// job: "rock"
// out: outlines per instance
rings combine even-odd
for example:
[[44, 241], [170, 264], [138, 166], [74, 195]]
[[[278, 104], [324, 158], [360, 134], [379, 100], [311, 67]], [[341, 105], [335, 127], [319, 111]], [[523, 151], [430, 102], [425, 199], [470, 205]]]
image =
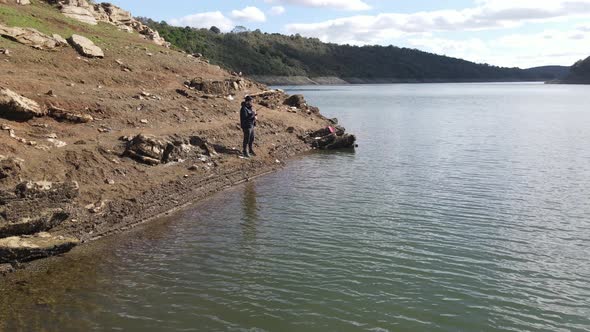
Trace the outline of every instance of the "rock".
[[109, 3], [101, 3], [94, 6], [95, 11], [98, 15], [99, 19], [103, 20], [108, 21], [117, 25], [130, 25], [135, 21], [132, 16], [131, 13]]
[[248, 87], [248, 83], [241, 79], [230, 79], [222, 81], [218, 81], [207, 79], [199, 78], [195, 78], [190, 81], [185, 82], [185, 85], [189, 87], [197, 90], [202, 92], [206, 94], [227, 96], [232, 93], [237, 91], [242, 90]]
[[115, 184], [115, 181], [111, 179], [106, 179], [105, 182], [106, 184], [113, 185]]
[[30, 3], [30, 1], [28, 0], [0, 0], [0, 4], [14, 4], [25, 5], [29, 5]]
[[295, 130], [295, 128], [293, 127], [289, 127], [285, 130], [289, 133], [293, 133]]
[[347, 148], [355, 148], [356, 137], [354, 135], [346, 134], [345, 132], [345, 128], [338, 126], [333, 127], [329, 126], [316, 131], [309, 134], [305, 137], [303, 139], [305, 142], [315, 148], [326, 150], [340, 149]]
[[17, 175], [21, 172], [22, 168], [23, 161], [21, 159], [5, 157], [0, 155], [0, 180], [11, 177], [15, 177]]
[[334, 125], [338, 125], [338, 121], [339, 122], [337, 118], [332, 118], [327, 120], [329, 121], [329, 122]]
[[79, 187], [78, 183], [74, 181], [62, 182], [36, 181], [26, 181], [17, 185], [15, 189], [15, 193], [19, 198], [26, 199], [48, 199], [55, 202], [64, 202], [69, 201], [77, 197], [79, 193]]
[[101, 58], [105, 57], [103, 51], [90, 40], [88, 38], [78, 35], [74, 34], [67, 40], [80, 54], [84, 56], [93, 58], [94, 57]]
[[314, 114], [312, 113], [318, 114], [320, 113], [320, 109], [318, 107], [312, 106], [308, 106], [308, 113], [309, 115]]
[[40, 231], [46, 231], [56, 226], [68, 218], [69, 214], [70, 205], [79, 194], [79, 187], [77, 183], [73, 181], [66, 182], [30, 181], [20, 183], [13, 191], [0, 190], [0, 238], [2, 237], [36, 233]]
[[12, 265], [10, 264], [0, 264], [0, 276], [4, 276], [10, 273], [14, 272], [14, 269]]
[[307, 107], [307, 103], [303, 95], [293, 95], [288, 98], [284, 101], [284, 105], [286, 105], [300, 109], [308, 108]]
[[48, 115], [53, 118], [59, 121], [63, 121], [75, 123], [87, 123], [93, 121], [93, 117], [89, 115], [70, 112], [60, 108], [54, 106], [50, 106], [48, 110]]
[[64, 39], [61, 35], [57, 34], [53, 34], [52, 37], [52, 38], [58, 42], [58, 46], [65, 46], [69, 45], [66, 39]]
[[55, 39], [32, 28], [28, 28], [10, 27], [0, 24], [0, 36], [4, 37], [25, 45], [40, 49], [53, 49], [59, 46], [60, 42]]
[[93, 204], [89, 204], [84, 207], [90, 212], [96, 214], [96, 213], [100, 213], [107, 205], [107, 201], [102, 200], [102, 201]]
[[47, 141], [54, 145], [57, 148], [61, 148], [67, 146], [67, 143], [63, 141], [52, 138], [48, 138]]
[[144, 163], [151, 165], [157, 165], [162, 163], [166, 149], [170, 143], [169, 141], [156, 138], [156, 137], [148, 135], [139, 134], [127, 143], [125, 154], [130, 157]]
[[188, 169], [188, 170], [193, 171], [197, 171], [199, 169], [198, 165], [191, 165]]
[[94, 15], [92, 8], [86, 2], [87, 8], [86, 6], [66, 5], [62, 5], [60, 8], [61, 13], [68, 17], [87, 24], [93, 25], [97, 25], [98, 23]]
[[69, 251], [79, 243], [79, 240], [69, 237], [56, 236], [48, 233], [40, 233], [34, 236], [11, 237], [0, 239], [0, 263], [23, 262], [31, 261], [36, 259], [43, 258], [59, 254]]
[[0, 88], [0, 117], [10, 120], [19, 121], [26, 121], [31, 119], [34, 117], [39, 117], [46, 114], [35, 101], [24, 97], [6, 88]]
[[13, 236], [28, 235], [50, 230], [69, 218], [69, 214], [60, 209], [56, 209], [54, 210], [47, 210], [35, 217], [27, 217], [14, 221], [8, 221], [0, 219], [0, 238]]

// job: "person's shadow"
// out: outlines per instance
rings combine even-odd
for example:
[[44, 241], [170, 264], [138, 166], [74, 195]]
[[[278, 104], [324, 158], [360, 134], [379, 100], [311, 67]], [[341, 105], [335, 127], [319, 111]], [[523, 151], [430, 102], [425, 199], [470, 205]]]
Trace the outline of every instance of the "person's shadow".
[[256, 188], [254, 182], [247, 182], [244, 187], [244, 192], [242, 197], [242, 201], [243, 217], [241, 225], [242, 225], [243, 239], [245, 244], [249, 245], [254, 243], [256, 239], [257, 231], [257, 224], [259, 220]]

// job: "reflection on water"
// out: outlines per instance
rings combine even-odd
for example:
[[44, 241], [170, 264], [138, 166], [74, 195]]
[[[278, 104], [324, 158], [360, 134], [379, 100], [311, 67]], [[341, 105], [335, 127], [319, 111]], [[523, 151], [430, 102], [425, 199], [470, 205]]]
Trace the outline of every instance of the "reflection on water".
[[66, 330], [187, 331], [590, 331], [590, 193], [590, 114], [586, 106], [590, 87], [525, 84], [348, 86], [333, 90], [320, 87], [306, 92], [306, 98], [330, 117], [337, 116], [348, 129], [359, 136], [360, 149], [355, 152], [315, 153], [293, 162], [284, 170], [244, 184], [168, 218], [128, 233], [76, 249], [70, 254], [44, 262], [32, 276], [19, 273], [0, 283], [0, 330], [47, 331]]
[[248, 182], [243, 186], [244, 190], [242, 198], [243, 216], [242, 220], [243, 236], [244, 242], [247, 244], [255, 242], [256, 238], [256, 229], [259, 218], [258, 213], [256, 186], [255, 182]]

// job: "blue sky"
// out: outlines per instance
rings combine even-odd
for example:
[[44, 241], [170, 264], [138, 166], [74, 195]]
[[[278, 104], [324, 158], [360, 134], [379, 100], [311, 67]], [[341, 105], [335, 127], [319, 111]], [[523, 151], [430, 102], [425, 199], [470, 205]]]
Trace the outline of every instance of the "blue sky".
[[590, 0], [451, 0], [445, 1], [423, 0], [411, 1], [403, 0], [249, 0], [245, 1], [159, 0], [110, 0], [115, 4], [131, 12], [135, 16], [144, 16], [181, 26], [208, 27], [215, 25], [227, 32], [237, 25], [242, 25], [252, 30], [259, 29], [265, 32], [275, 32], [316, 37], [327, 42], [361, 45], [392, 45], [415, 48], [427, 51], [494, 65], [528, 67], [554, 64], [569, 65], [590, 55]]

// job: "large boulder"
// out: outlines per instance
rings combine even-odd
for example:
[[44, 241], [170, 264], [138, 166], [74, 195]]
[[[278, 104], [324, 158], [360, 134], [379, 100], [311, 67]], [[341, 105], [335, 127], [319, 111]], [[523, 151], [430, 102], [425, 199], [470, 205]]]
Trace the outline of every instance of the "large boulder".
[[130, 12], [124, 10], [116, 6], [109, 3], [101, 3], [94, 6], [95, 14], [99, 20], [103, 21], [107, 21], [112, 23], [116, 25], [128, 25], [133, 24], [134, 20]]
[[228, 79], [221, 81], [214, 80], [208, 79], [204, 79], [199, 77], [198, 77], [184, 83], [189, 87], [207, 94], [218, 95], [228, 95], [244, 89], [249, 85], [245, 80], [241, 79]]
[[79, 193], [79, 188], [77, 183], [72, 181], [66, 182], [28, 181], [18, 184], [13, 191], [0, 190], [0, 238], [12, 236], [28, 235], [43, 231], [47, 231], [58, 225], [64, 221], [69, 217], [72, 204]]
[[93, 13], [92, 9], [83, 7], [79, 7], [70, 5], [64, 5], [59, 9], [65, 16], [69, 17], [78, 21], [92, 25], [97, 25], [97, 21]]
[[330, 150], [352, 148], [356, 147], [356, 136], [345, 133], [345, 128], [338, 126], [327, 126], [329, 127], [322, 128], [316, 131], [310, 133], [302, 139], [314, 148], [325, 150]]
[[54, 210], [46, 210], [34, 217], [21, 218], [21, 219], [14, 221], [10, 221], [0, 218], [0, 238], [13, 236], [28, 235], [37, 233], [43, 231], [47, 231], [59, 225], [69, 217], [69, 214], [59, 208]]
[[40, 233], [34, 236], [11, 237], [0, 239], [0, 263], [26, 262], [59, 254], [69, 251], [79, 243], [79, 240], [71, 237], [56, 236], [48, 233]]
[[102, 49], [97, 46], [89, 39], [85, 37], [75, 34], [68, 38], [68, 42], [82, 55], [88, 57], [95, 58], [93, 57], [99, 58], [103, 58], [104, 56]]
[[17, 121], [26, 121], [36, 117], [44, 116], [47, 113], [41, 109], [38, 103], [30, 99], [24, 97], [6, 88], [0, 88], [0, 118]]
[[53, 49], [60, 46], [60, 42], [52, 37], [44, 34], [35, 29], [31, 28], [10, 27], [0, 24], [0, 35], [4, 37], [25, 45], [40, 49]]
[[298, 95], [293, 95], [288, 98], [284, 101], [284, 104], [289, 106], [298, 108], [299, 109], [303, 109], [307, 107], [307, 103], [303, 95], [297, 94]]
[[126, 155], [140, 162], [150, 165], [157, 165], [163, 162], [167, 149], [170, 149], [171, 143], [167, 140], [148, 135], [139, 134], [131, 139], [127, 144], [125, 152]]

